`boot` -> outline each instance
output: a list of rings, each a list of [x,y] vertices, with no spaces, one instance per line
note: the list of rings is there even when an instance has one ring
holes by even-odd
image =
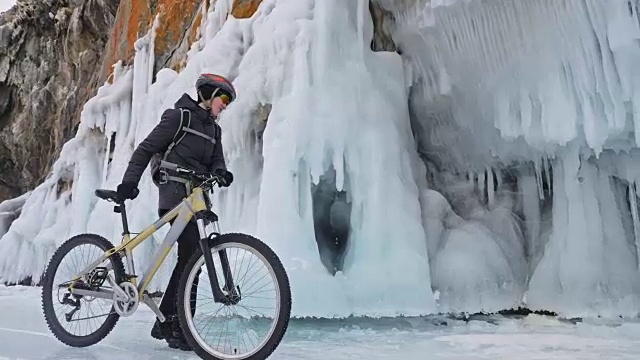
[[[171,337],[167,340],[170,348],[179,349],[185,351],[191,351],[192,349],[190,345],[188,344],[186,339],[180,326],[178,319],[176,318],[172,323],[172,332]]]
[[[151,336],[156,339],[169,341],[172,335],[173,328],[171,319],[167,319],[163,324],[157,318],[151,331]]]

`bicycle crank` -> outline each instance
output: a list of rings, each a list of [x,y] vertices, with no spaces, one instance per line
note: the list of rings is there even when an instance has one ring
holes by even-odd
[[[128,299],[122,297],[118,292],[114,292],[113,300],[114,302],[114,308],[115,312],[121,316],[126,317],[132,315],[136,311],[139,304],[139,296],[137,288],[133,284],[129,282],[122,282],[119,286],[128,297]]]

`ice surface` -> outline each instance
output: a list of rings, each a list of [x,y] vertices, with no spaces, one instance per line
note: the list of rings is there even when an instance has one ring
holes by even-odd
[[[281,344],[269,359],[280,360],[307,359],[352,359],[357,358],[378,360],[395,359],[418,360],[427,358],[436,360],[485,359],[559,360],[574,359],[596,360],[601,359],[634,360],[640,350],[640,326],[637,322],[593,323],[574,324],[549,317],[531,315],[518,320],[498,316],[473,319],[467,322],[436,317],[432,318],[317,320],[293,320]],[[162,341],[155,340],[148,335],[153,324],[154,314],[143,306],[132,317],[121,318],[113,331],[100,344],[87,348],[72,348],[59,343],[48,330],[40,312],[39,289],[19,287],[9,289],[0,287],[0,306],[3,310],[0,317],[0,359],[60,360],[65,359],[100,360],[128,360],[133,358],[141,360],[197,359],[194,353],[171,349]]]

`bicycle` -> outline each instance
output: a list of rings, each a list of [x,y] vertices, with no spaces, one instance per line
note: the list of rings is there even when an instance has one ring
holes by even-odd
[[[137,235],[132,238],[128,225],[125,202],[115,191],[102,189],[95,190],[96,197],[115,203],[114,212],[120,213],[123,229],[121,245],[114,247],[105,237],[95,234],[81,234],[68,239],[56,250],[47,267],[43,279],[42,302],[44,316],[50,330],[58,340],[71,347],[84,347],[93,345],[104,339],[113,329],[120,317],[127,317],[135,313],[140,302],[149,307],[162,323],[167,320],[150,296],[147,287],[187,224],[195,217],[201,240],[199,249],[190,259],[180,279],[177,297],[178,320],[188,343],[198,356],[204,359],[265,359],[277,348],[287,330],[291,309],[291,296],[288,276],[278,257],[265,243],[249,235],[238,233],[220,234],[217,215],[212,211],[208,194],[219,181],[215,175],[198,173],[163,161],[161,167],[170,170],[189,184],[196,184],[183,201]],[[172,225],[155,257],[139,281],[135,271],[132,251],[164,225],[172,221]],[[229,333],[229,323],[224,327],[198,328],[205,320],[230,320],[232,327],[251,322],[252,329],[234,338],[225,338],[221,352],[219,339],[215,348],[205,340],[211,332]],[[238,256],[240,249],[256,256],[260,264],[264,265],[263,276],[245,288],[241,287],[256,263],[244,272],[232,270],[230,266],[247,261],[247,255]],[[275,309],[269,314],[249,309],[250,305],[264,305],[267,300],[275,300]],[[92,304],[101,300],[112,306],[107,314],[95,315]],[[93,321],[96,329],[84,335],[77,334],[82,328],[77,322],[84,319]],[[54,285],[59,269],[68,270],[71,265],[82,269],[71,269],[71,276],[60,283]],[[72,251],[82,249],[82,258],[63,267],[63,262]],[[200,302],[197,297],[208,291],[197,289],[202,284],[210,286],[211,301]],[[267,274],[275,283],[272,292],[263,285],[254,289]],[[199,315],[211,304],[220,308],[202,320]],[[97,248],[96,258],[91,257],[95,250],[89,253],[85,246]],[[207,235],[206,229],[211,224],[214,231]],[[83,310],[87,310],[87,318],[79,318]],[[62,304],[62,311],[53,308],[57,303]],[[248,347],[247,343],[254,343],[257,338],[257,346]],[[104,318],[102,325],[96,324],[98,318]],[[259,333],[266,333],[260,342]],[[263,306],[253,306],[257,309],[267,309]],[[246,351],[238,352],[243,345]],[[126,261],[126,272],[122,259]],[[247,313],[241,316],[238,311]],[[87,304],[82,306],[81,300]],[[67,329],[68,324],[73,330]]]

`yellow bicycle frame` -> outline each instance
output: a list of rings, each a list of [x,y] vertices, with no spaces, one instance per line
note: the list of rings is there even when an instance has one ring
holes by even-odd
[[[73,280],[77,280],[86,275],[114,254],[118,253],[126,259],[127,274],[131,276],[131,282],[137,287],[139,298],[143,298],[142,297],[151,280],[164,261],[174,244],[184,229],[194,216],[194,215],[200,211],[208,210],[204,196],[203,188],[197,187],[183,201],[135,237],[131,238],[130,234],[125,233],[122,244],[108,251],[98,259],[81,271]],[[138,284],[136,277],[133,260],[132,251],[159,229],[167,223],[175,219],[173,223],[153,261],[144,273]],[[80,295],[93,296],[104,298],[110,298],[113,293],[102,291],[98,292],[89,290],[71,289],[72,292]]]

